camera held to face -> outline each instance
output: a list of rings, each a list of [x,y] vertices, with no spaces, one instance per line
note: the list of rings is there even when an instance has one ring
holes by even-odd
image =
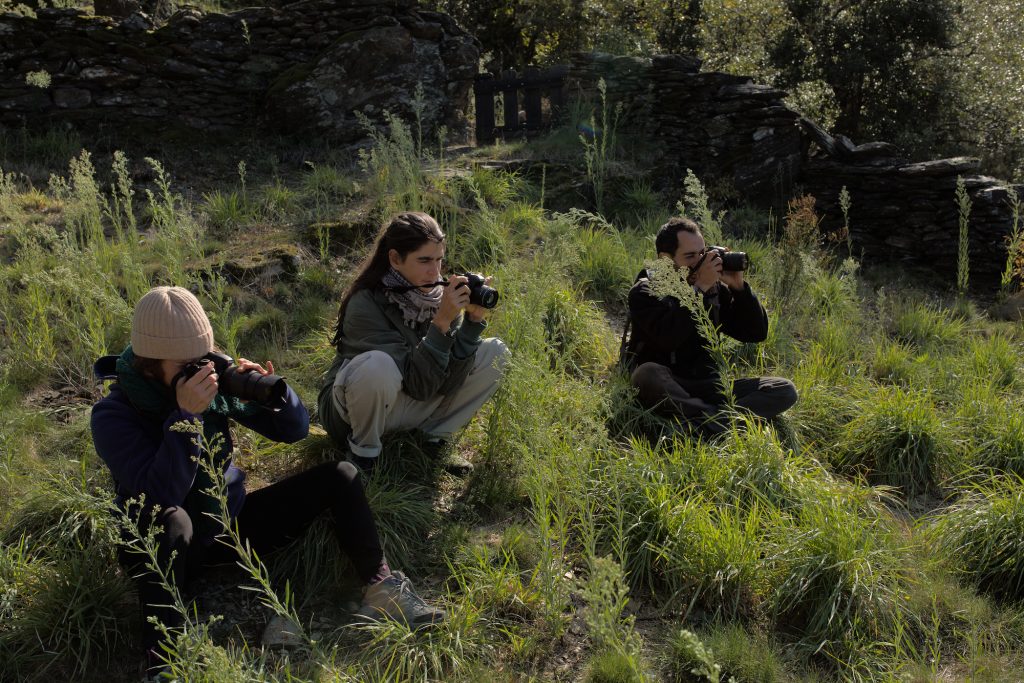
[[[720,255],[722,262],[722,270],[735,272],[740,271],[746,271],[749,267],[749,257],[745,252],[729,251],[726,248],[718,246],[712,246],[707,248],[707,253],[716,252]]]
[[[464,286],[468,286],[470,291],[470,303],[488,309],[492,309],[497,305],[499,298],[499,294],[497,290],[491,287],[486,284],[486,278],[480,274],[467,272],[463,275],[469,280]]]
[[[216,352],[210,352],[201,359],[188,364],[182,369],[181,376],[187,380],[193,376],[208,363],[212,363],[218,376],[218,393],[257,403],[269,408],[282,408],[286,402],[287,386],[284,378],[274,374],[263,375],[257,371],[240,371],[230,356]]]

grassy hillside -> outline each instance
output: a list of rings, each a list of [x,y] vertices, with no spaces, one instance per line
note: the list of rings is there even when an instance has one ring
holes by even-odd
[[[624,294],[652,250],[652,234],[675,206],[638,182],[609,185],[602,199],[609,220],[579,209],[557,214],[544,207],[591,204],[548,182],[419,149],[407,129],[398,124],[360,158],[295,166],[256,151],[230,177],[201,171],[201,156],[178,152],[173,165],[116,154],[100,168],[78,151],[66,170],[60,136],[8,145],[9,158],[32,175],[0,174],[0,669],[5,680],[134,680],[137,660],[135,596],[114,560],[120,532],[109,514],[110,478],[90,445],[89,406],[103,392],[90,378],[93,359],[124,348],[133,304],[153,284],[180,284],[198,292],[226,352],[273,362],[310,406],[333,351],[326,343],[342,290],[381,220],[399,209],[426,209],[447,229],[450,267],[493,274],[502,297],[487,332],[505,340],[513,353],[503,386],[455,446],[477,464],[466,482],[448,477],[411,434],[392,438],[369,489],[390,559],[450,613],[443,627],[415,634],[395,625],[352,625],[356,584],[323,526],[283,553],[204,579],[204,596],[168,655],[183,681],[656,681],[1021,680],[1024,676],[1024,404],[1024,329],[998,323],[950,292],[956,281],[915,280],[896,268],[863,273],[843,241],[819,240],[810,201],[797,202],[782,221],[747,209],[712,215],[699,182],[689,181],[683,207],[721,230],[724,243],[752,254],[750,280],[771,313],[772,327],[766,344],[722,344],[733,375],[776,374],[794,379],[802,398],[774,425],[739,420],[733,432],[710,444],[675,436],[672,426],[637,408],[616,363]],[[256,487],[340,454],[318,428],[296,446],[273,444],[239,427],[237,458]],[[263,651],[258,634],[270,611],[295,611],[306,629],[306,646],[288,651]],[[640,174],[624,160],[606,167],[624,176]]]

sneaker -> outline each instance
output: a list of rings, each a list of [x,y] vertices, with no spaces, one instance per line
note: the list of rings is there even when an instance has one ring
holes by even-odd
[[[347,460],[357,468],[364,477],[371,477],[377,462],[377,457],[370,458],[356,455],[350,452],[348,454]]]
[[[280,647],[289,648],[303,645],[302,629],[294,623],[291,619],[275,613],[270,618],[264,629],[262,637],[262,644],[266,647]]]
[[[444,611],[428,605],[415,591],[410,580],[401,571],[392,571],[390,576],[368,587],[364,594],[362,606],[355,614],[359,617],[370,620],[391,619],[403,623],[411,628],[415,629],[442,621],[445,617]]]

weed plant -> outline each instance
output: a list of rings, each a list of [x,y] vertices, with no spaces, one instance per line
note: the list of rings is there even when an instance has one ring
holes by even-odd
[[[946,559],[953,570],[965,580],[986,592],[1001,598],[1017,600],[1024,596],[1024,487],[1024,480],[1017,474],[992,475],[972,485],[953,505],[934,516],[929,527],[930,535],[940,556]]]
[[[841,472],[863,475],[872,482],[897,487],[909,497],[936,491],[941,479],[949,473],[954,446],[950,430],[927,395],[912,394],[898,387],[883,387],[865,394],[858,403],[855,417],[844,427],[835,450],[834,463]]]

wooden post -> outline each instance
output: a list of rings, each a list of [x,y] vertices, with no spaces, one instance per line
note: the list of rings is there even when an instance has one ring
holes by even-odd
[[[501,85],[504,96],[504,132],[514,132],[519,129],[518,109],[518,89],[516,81],[516,74],[514,70],[508,70],[502,73]]]
[[[494,82],[493,77],[489,74],[481,74],[476,77],[474,85],[474,91],[476,107],[476,132],[475,137],[477,145],[493,144],[495,140]]]
[[[526,130],[531,131],[539,131],[542,127],[541,89],[539,84],[540,72],[536,67],[527,67],[524,76],[524,107],[526,115]]]
[[[553,68],[549,73],[552,77],[556,79],[557,85],[552,86],[549,92],[551,111],[551,121],[549,121],[549,126],[555,126],[564,115],[565,97],[564,89],[567,76],[569,71],[567,66],[561,65]]]

